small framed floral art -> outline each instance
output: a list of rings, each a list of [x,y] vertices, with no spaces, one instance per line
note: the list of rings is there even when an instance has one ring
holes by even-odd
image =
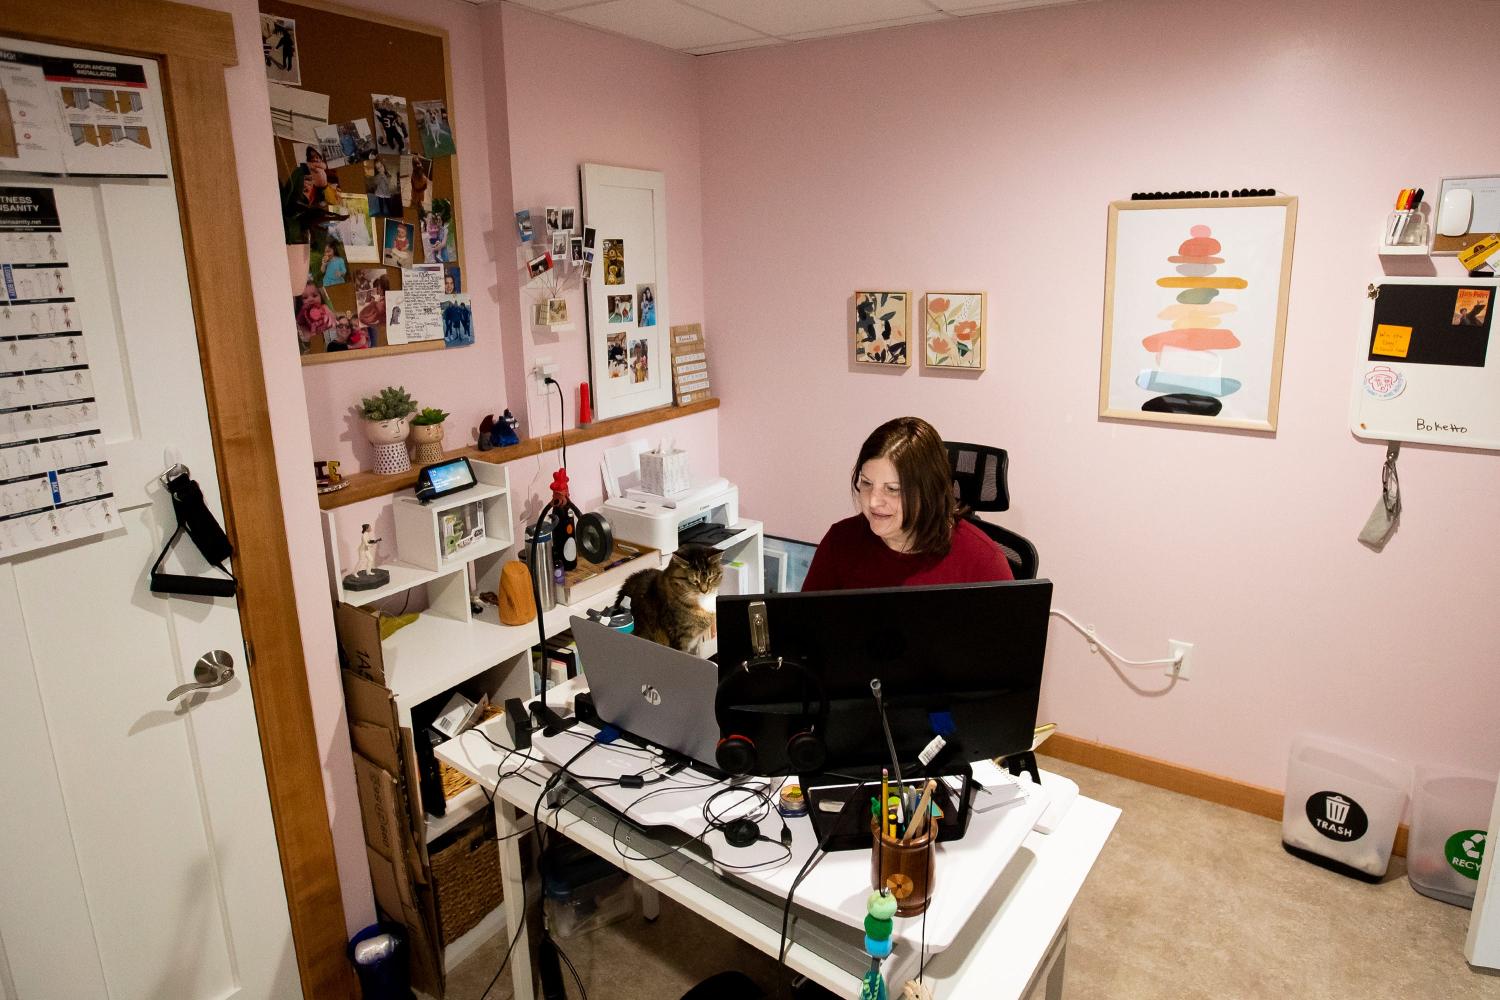
[[[902,291],[856,291],[854,295],[854,320],[853,341],[855,361],[861,363],[904,367],[909,364],[908,341],[910,292]]]
[[[924,366],[931,368],[947,368],[980,371],[985,369],[985,296],[983,292],[930,292],[925,296],[923,348]]]

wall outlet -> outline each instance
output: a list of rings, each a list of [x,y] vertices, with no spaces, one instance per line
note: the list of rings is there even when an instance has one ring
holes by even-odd
[[[1096,635],[1096,627],[1092,624],[1087,624],[1084,629],[1088,644],[1090,653],[1094,654],[1098,654],[1098,647]]]
[[[1186,680],[1191,678],[1191,672],[1193,644],[1185,641],[1169,639],[1169,658],[1174,659],[1180,658],[1176,664],[1169,665],[1166,674],[1177,679]]]
[[[550,357],[537,357],[531,369],[533,388],[536,395],[545,397],[553,392],[552,388],[544,381],[549,375],[555,379],[560,366]]]

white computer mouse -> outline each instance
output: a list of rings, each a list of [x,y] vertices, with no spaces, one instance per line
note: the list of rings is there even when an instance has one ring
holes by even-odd
[[[1451,237],[1462,236],[1468,232],[1473,209],[1474,199],[1472,190],[1457,188],[1448,190],[1443,194],[1438,214],[1436,230],[1438,234]]]

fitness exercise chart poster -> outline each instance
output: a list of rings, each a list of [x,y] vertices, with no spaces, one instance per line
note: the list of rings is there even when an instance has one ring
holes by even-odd
[[[0,187],[0,559],[67,541],[101,534],[119,525],[79,308],[73,294],[65,244],[53,191],[45,187]]]

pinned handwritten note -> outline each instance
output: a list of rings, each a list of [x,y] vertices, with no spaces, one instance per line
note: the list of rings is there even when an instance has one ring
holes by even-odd
[[[1408,355],[1413,328],[1409,326],[1378,324],[1376,330],[1371,353],[1382,356],[1404,358]]]

